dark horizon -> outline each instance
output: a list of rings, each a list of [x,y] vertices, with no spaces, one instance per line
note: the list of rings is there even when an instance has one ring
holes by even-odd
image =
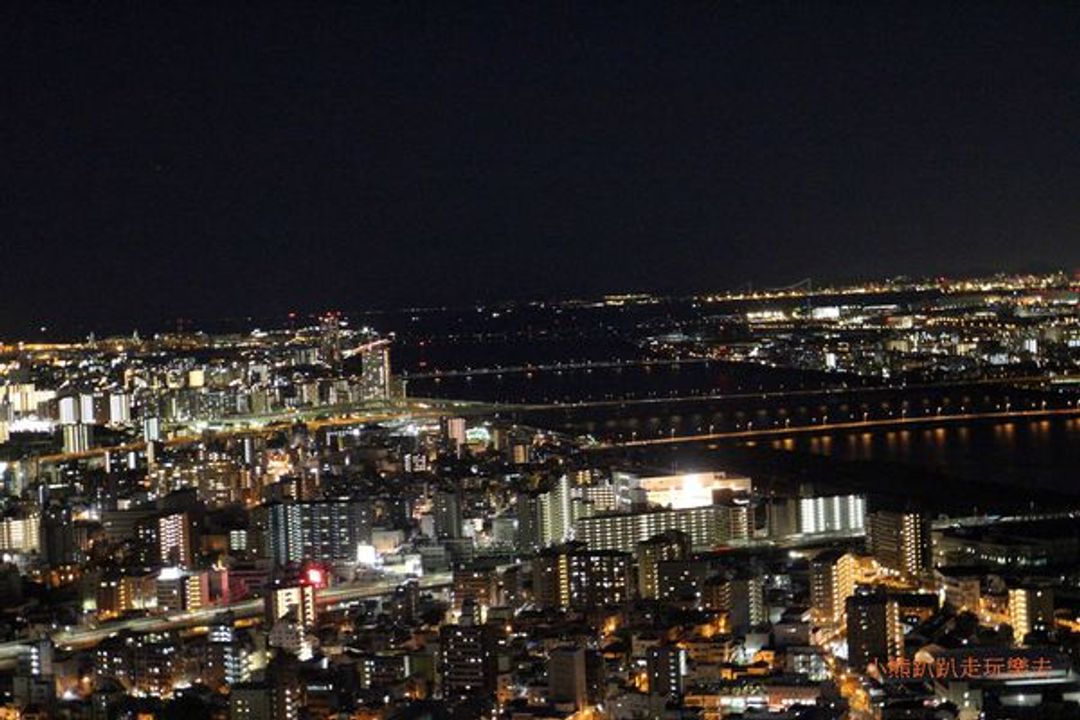
[[[345,4],[177,5],[151,2],[135,6],[18,4],[3,10],[2,50],[12,92],[0,109],[6,194],[0,221],[0,337],[32,337],[38,329],[168,326],[176,317],[281,316],[287,313],[601,295],[623,291],[689,294],[742,286],[785,286],[808,276],[824,283],[895,276],[955,276],[1079,267],[1080,146],[1072,138],[1080,107],[1080,6],[971,3],[887,7],[636,3],[617,7],[473,6],[467,10],[420,2],[381,8]]]
[[[0,334],[0,342],[74,342],[83,340],[92,334],[99,338],[118,337],[138,333],[143,336],[176,332],[229,333],[256,329],[271,330],[317,323],[324,313],[340,313],[345,320],[357,321],[369,319],[376,324],[380,315],[403,315],[409,312],[460,312],[483,306],[490,308],[579,301],[598,301],[609,295],[651,295],[663,300],[678,302],[711,294],[778,291],[793,288],[810,279],[813,292],[853,287],[859,285],[891,281],[933,282],[943,281],[952,283],[994,277],[1018,277],[1026,275],[1049,275],[1060,273],[1080,279],[1080,270],[1045,267],[991,269],[946,275],[926,276],[897,275],[886,277],[834,278],[804,278],[785,285],[772,285],[749,281],[739,286],[666,289],[662,288],[612,288],[588,294],[503,297],[477,297],[458,301],[404,304],[391,303],[350,306],[329,304],[318,307],[299,307],[243,313],[224,308],[219,314],[203,315],[182,312],[171,316],[144,317],[140,319],[95,319],[91,316],[65,316],[47,325],[27,325],[22,331]],[[376,332],[389,329],[375,327]]]

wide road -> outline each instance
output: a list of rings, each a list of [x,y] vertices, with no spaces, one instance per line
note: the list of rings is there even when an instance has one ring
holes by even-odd
[[[54,631],[50,634],[57,647],[64,649],[81,649],[93,646],[109,637],[126,630],[137,633],[162,632],[206,625],[215,617],[229,610],[238,618],[258,616],[264,611],[264,599],[255,598],[209,607],[191,612],[133,618],[113,621],[90,627],[76,627]],[[394,591],[404,581],[399,578],[391,580],[366,581],[344,584],[321,590],[317,593],[317,603],[323,605],[384,596]],[[7,667],[16,661],[19,655],[28,645],[27,641],[8,641],[0,644],[0,667]],[[427,590],[449,587],[453,579],[449,572],[429,574],[418,579],[420,589]]]

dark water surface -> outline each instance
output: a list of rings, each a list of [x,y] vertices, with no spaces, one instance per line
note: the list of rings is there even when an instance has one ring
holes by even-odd
[[[680,435],[745,428],[749,420],[757,427],[775,426],[790,417],[795,426],[826,412],[835,420],[885,417],[907,403],[911,417],[945,407],[945,414],[962,407],[975,412],[994,412],[1009,403],[1015,409],[1034,409],[1047,399],[1051,408],[1075,404],[1075,395],[994,385],[933,390],[911,387],[882,392],[861,389],[881,380],[736,363],[712,362],[639,367],[554,370],[416,380],[415,394],[515,402],[569,402],[564,409],[521,416],[519,421],[614,440]],[[822,467],[840,466],[872,487],[876,473],[890,476],[890,482],[922,481],[940,477],[943,492],[955,492],[944,484],[1002,486],[1033,495],[1041,491],[1080,497],[1080,418],[1062,418],[1003,421],[975,421],[960,425],[834,432],[758,441],[751,450],[756,461],[768,466],[774,456],[783,465],[813,464],[818,474]],[[704,443],[689,443],[647,451],[662,465],[724,465],[734,445],[730,442],[714,446]],[[638,400],[621,407],[574,407],[573,402],[618,399]],[[851,392],[826,398],[802,396],[799,391],[847,386]],[[780,397],[767,401],[737,398],[757,392],[780,393]],[[723,401],[705,399],[715,393],[733,397]],[[768,469],[748,467],[747,471],[760,475]]]
[[[811,453],[841,460],[898,463],[972,481],[995,483],[1036,490],[1041,488],[1080,496],[1080,418],[1054,418],[1050,419],[998,422],[978,422],[967,425],[930,428],[916,428],[856,433],[839,433],[774,440],[762,444],[775,449]]]

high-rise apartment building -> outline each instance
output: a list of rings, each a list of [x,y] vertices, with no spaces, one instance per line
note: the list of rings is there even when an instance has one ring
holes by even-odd
[[[678,646],[674,645],[662,645],[649,648],[646,654],[646,662],[649,694],[653,695],[674,697],[683,694],[685,681],[689,671],[686,651]]]
[[[361,367],[361,392],[363,399],[367,401],[378,400],[387,400],[390,396],[390,340],[378,340],[364,346],[360,349]]]
[[[187,513],[174,513],[158,517],[157,524],[158,555],[162,564],[190,568],[193,564],[193,548],[191,519]]]
[[[453,491],[440,491],[435,493],[433,505],[433,518],[436,538],[441,540],[448,539],[457,539],[463,537],[463,520],[460,494]]]
[[[623,604],[629,600],[631,589],[631,556],[627,553],[612,551],[593,551],[573,545],[549,548],[541,552],[533,562],[533,587],[536,603],[542,607],[590,609]]]
[[[855,557],[849,552],[842,550],[822,552],[810,562],[811,605],[816,619],[820,622],[837,624],[843,621],[846,600],[855,592]]]
[[[760,576],[746,571],[712,577],[704,584],[703,604],[707,609],[724,613],[727,617],[729,633],[736,636],[745,635],[755,627],[764,623],[768,620],[764,596],[764,582]]]
[[[636,550],[638,543],[670,530],[682,532],[689,537],[693,548],[707,550],[726,544],[735,539],[746,539],[752,532],[752,511],[748,506],[739,504],[725,504],[675,510],[658,510],[628,513],[614,513],[578,518],[575,523],[574,539],[585,543],[590,549],[632,552]]]
[[[665,561],[686,559],[690,555],[691,545],[690,539],[686,534],[676,530],[670,530],[638,543],[636,551],[637,567],[637,586],[638,596],[644,599],[656,599],[658,594],[659,564]]]
[[[846,601],[846,622],[849,666],[862,673],[872,663],[883,665],[893,658],[899,657],[903,651],[903,637],[897,602],[882,592],[852,594]]]
[[[470,614],[464,614],[460,624],[444,625],[439,633],[442,656],[442,693],[444,698],[455,703],[473,697],[491,697],[496,689],[497,668],[497,639],[494,626],[476,623]]]
[[[298,502],[274,503],[268,507],[268,520],[271,558],[280,566],[310,560],[325,562],[357,562],[359,544],[371,543],[373,518],[371,504],[365,501],[344,498]]]
[[[1030,633],[1046,633],[1054,630],[1054,596],[1053,589],[1049,587],[1019,587],[1008,589],[1008,612],[1013,632],[1014,642],[1019,645],[1024,643]]]
[[[882,567],[908,577],[915,577],[931,569],[932,565],[932,555],[929,519],[917,512],[876,511],[868,516],[867,541],[870,552]]]

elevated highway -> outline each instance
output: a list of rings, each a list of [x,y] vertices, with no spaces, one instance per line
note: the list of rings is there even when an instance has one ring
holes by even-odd
[[[225,612],[231,612],[239,619],[260,616],[264,610],[264,599],[252,598],[187,612],[156,615],[112,621],[92,626],[80,626],[58,629],[48,634],[58,648],[65,650],[85,649],[122,632],[148,633],[187,629],[209,624],[215,617]],[[402,583],[401,578],[375,581],[363,581],[326,588],[317,592],[317,604],[330,605],[349,601],[387,596]],[[27,639],[0,643],[0,668],[10,667],[31,644]],[[435,590],[450,586],[452,578],[450,573],[435,573],[418,579],[419,587],[424,590]]]

